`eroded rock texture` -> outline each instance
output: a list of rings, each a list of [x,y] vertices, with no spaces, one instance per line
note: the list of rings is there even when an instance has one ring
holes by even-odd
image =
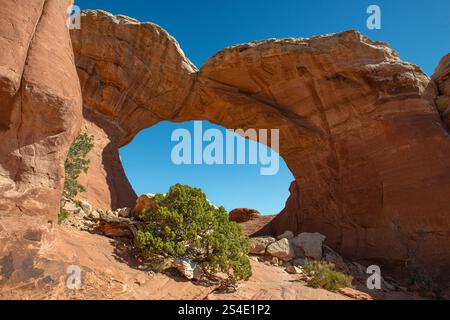
[[[27,245],[36,246],[48,237],[47,222],[56,220],[62,181],[62,166],[67,149],[81,126],[95,137],[95,150],[90,154],[92,167],[83,181],[88,190],[83,196],[98,209],[131,207],[136,197],[124,173],[117,149],[127,144],[143,129],[162,121],[208,120],[228,128],[280,129],[280,152],[295,177],[286,207],[264,230],[279,235],[288,229],[294,232],[318,232],[327,236],[327,244],[349,258],[374,259],[402,265],[435,268],[450,267],[449,247],[450,139],[443,121],[448,109],[448,58],[442,62],[432,82],[418,67],[401,61],[386,44],[372,41],[353,31],[305,39],[266,40],[227,48],[208,60],[199,72],[186,58],[175,40],[158,26],[99,11],[88,11],[83,14],[81,29],[71,33],[79,81],[76,73],[70,41],[65,23],[68,0],[37,0],[22,2],[3,0],[0,12],[0,183],[1,281],[19,282],[22,277],[40,277],[52,271],[35,266],[36,251],[20,249]],[[15,257],[16,252],[25,252],[22,257]],[[83,106],[83,121],[81,125],[81,102]]]
[[[437,106],[443,120],[450,129],[450,54],[447,54],[441,61],[434,74],[432,78],[436,82],[439,92],[436,101]]]
[[[39,272],[34,269],[34,251],[46,237],[59,212],[59,202],[63,181],[63,165],[68,148],[80,126],[82,109],[81,91],[75,67],[69,31],[66,25],[66,11],[72,1],[67,0],[46,0],[24,1],[2,0],[0,7],[0,256],[0,284],[9,279],[19,279],[23,277],[32,277]]]
[[[118,148],[128,143],[138,132],[163,120],[169,120],[175,117],[189,94],[194,81],[195,68],[184,56],[176,41],[161,28],[151,23],[142,23],[124,16],[116,16],[100,11],[85,11],[82,18],[82,29],[72,31],[72,38],[83,95],[85,118],[84,126],[97,137],[96,149],[91,154],[91,164],[88,176],[83,177],[82,182],[88,185],[87,200],[100,208],[134,207],[136,197],[124,174],[118,153]]]
[[[102,12],[93,11],[85,13],[82,30],[73,33],[73,40],[83,92],[85,109],[94,110],[98,116],[116,125],[116,131],[107,135],[117,137],[113,147],[119,147],[129,142],[141,130],[162,120],[181,121],[204,119],[228,128],[280,128],[280,152],[296,178],[291,187],[291,196],[285,209],[265,230],[278,234],[287,230],[325,233],[329,245],[346,255],[355,258],[380,259],[404,264],[439,265],[449,262],[445,252],[449,247],[449,217],[444,209],[450,205],[447,194],[450,190],[450,141],[435,106],[436,86],[418,67],[401,61],[386,44],[372,41],[353,31],[307,39],[270,40],[240,45],[223,50],[207,61],[198,73],[185,57],[174,40],[157,26],[138,22],[121,16],[114,17]],[[130,188],[125,178],[102,186],[116,190],[118,185]],[[103,161],[104,169],[119,164]],[[117,201],[117,207],[128,204]],[[110,198],[102,200],[109,205]],[[97,176],[91,175],[98,184]]]

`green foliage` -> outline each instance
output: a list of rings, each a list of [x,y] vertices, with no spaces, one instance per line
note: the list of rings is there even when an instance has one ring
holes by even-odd
[[[65,178],[64,187],[62,195],[62,202],[72,200],[76,197],[79,192],[84,192],[85,188],[77,182],[79,177],[82,172],[86,173],[89,167],[89,160],[86,159],[87,154],[91,151],[94,145],[93,142],[93,137],[83,133],[78,136],[73,143],[70,148],[65,163]]]
[[[91,151],[94,145],[93,142],[93,137],[83,133],[78,136],[70,147],[65,163],[65,177],[64,186],[61,197],[61,207],[60,212],[58,215],[58,223],[60,224],[68,217],[68,213],[64,208],[65,203],[70,201],[77,205],[79,204],[75,199],[79,192],[85,192],[85,188],[77,182],[79,177],[82,172],[87,173],[89,166],[89,160],[86,159],[87,154]]]
[[[58,224],[60,224],[65,220],[66,220],[68,216],[68,212],[63,208],[62,209],[61,207],[60,212],[58,215]]]
[[[308,285],[314,288],[322,288],[331,291],[335,291],[341,288],[352,287],[352,277],[339,272],[334,270],[335,266],[334,264],[324,261],[313,261],[311,262],[307,261],[304,267],[304,273],[312,278],[308,283]]]
[[[145,257],[150,257],[156,255],[165,255],[175,257],[189,258],[199,263],[207,274],[213,274],[217,272],[223,272],[228,274],[228,284],[233,284],[239,280],[247,280],[251,275],[251,266],[248,258],[249,242],[242,234],[242,229],[237,223],[229,221],[227,212],[223,207],[217,208],[210,204],[202,190],[178,184],[171,187],[169,193],[165,195],[155,195],[155,206],[143,212],[142,218],[147,224],[145,229],[137,233],[135,243]]]

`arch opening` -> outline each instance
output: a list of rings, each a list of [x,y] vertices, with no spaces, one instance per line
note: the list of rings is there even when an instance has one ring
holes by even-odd
[[[258,210],[262,215],[274,215],[282,211],[289,196],[289,186],[295,178],[280,155],[265,144],[245,138],[236,133],[231,131],[240,129],[228,129],[207,121],[189,121],[178,123],[166,121],[162,121],[142,131],[128,144],[119,150],[121,161],[128,179],[137,195],[148,193],[165,193],[171,185],[179,183],[201,188],[206,194],[211,202],[218,206],[223,205],[228,212],[236,208],[249,208]],[[244,130],[251,135],[252,130]],[[259,130],[253,130],[258,134]]]

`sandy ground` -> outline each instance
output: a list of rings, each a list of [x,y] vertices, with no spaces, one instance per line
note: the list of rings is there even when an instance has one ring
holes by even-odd
[[[43,246],[35,260],[33,270],[40,271],[35,278],[14,287],[3,286],[0,290],[0,299],[183,299],[284,299],[346,299],[345,296],[318,289],[309,288],[297,281],[294,276],[289,275],[280,267],[269,266],[260,262],[252,261],[253,275],[249,281],[239,285],[237,292],[228,294],[222,294],[214,292],[217,288],[190,282],[174,274],[169,275],[146,272],[138,269],[136,261],[126,254],[119,242],[102,236],[67,228],[59,228],[55,230],[56,240],[49,245]],[[66,272],[70,266],[78,266],[81,271],[81,286],[79,290],[69,290],[66,283],[70,275]]]
[[[310,288],[298,280],[298,276],[286,273],[282,267],[276,267],[252,260],[253,275],[249,281],[240,283],[235,293],[218,293],[216,287],[193,283],[182,278],[177,273],[163,274],[156,274],[140,270],[138,261],[123,242],[119,242],[100,235],[93,234],[65,227],[58,227],[55,231],[55,240],[48,245],[44,245],[36,256],[30,270],[31,274],[36,274],[32,278],[13,287],[5,285],[0,288],[0,299],[116,299],[163,300],[178,299],[182,300],[191,299],[208,299],[217,300],[221,299],[266,300],[276,299],[287,300],[329,300],[350,299],[344,295],[323,290]],[[70,290],[67,286],[67,281],[70,276],[67,271],[70,266],[78,266],[81,271],[81,287],[77,290]]]

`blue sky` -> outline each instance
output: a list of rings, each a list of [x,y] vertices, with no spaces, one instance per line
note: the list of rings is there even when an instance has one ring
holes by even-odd
[[[355,28],[372,39],[388,42],[400,55],[401,59],[418,65],[430,76],[441,58],[450,51],[450,0],[387,0],[383,1],[347,0],[307,0],[230,0],[226,1],[202,0],[167,0],[163,1],[145,0],[75,0],[75,4],[84,9],[101,9],[117,14],[124,14],[142,21],[149,21],[159,24],[177,39],[187,56],[198,67],[218,51],[230,45],[269,38],[296,37],[309,37],[314,35],[338,32]],[[181,127],[192,128],[192,123],[178,124],[161,123],[140,133],[131,144],[121,149],[121,154],[127,175],[138,193],[165,192],[171,184],[179,182],[202,187],[212,201],[225,206],[229,210],[241,206],[255,208],[264,213],[276,213],[284,206],[292,176],[285,165],[281,166],[279,174],[274,176],[260,176],[258,166],[174,166],[170,160],[170,151],[175,144],[169,140],[173,130]],[[382,14],[382,30],[369,30],[366,26],[366,8],[372,4],[380,6]]]

